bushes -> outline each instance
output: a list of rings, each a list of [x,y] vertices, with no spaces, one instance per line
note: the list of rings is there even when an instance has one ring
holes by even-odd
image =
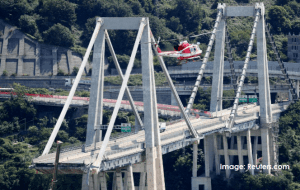
[[[53,45],[66,47],[70,47],[74,45],[75,39],[71,31],[66,27],[59,23],[54,25],[53,26],[43,33],[45,42]]]
[[[44,1],[43,2],[43,7],[41,10],[41,14],[48,19],[48,21],[52,22],[53,23],[61,23],[67,26],[71,26],[72,25],[75,23],[77,17],[75,11],[75,5],[67,1],[63,0],[46,0]]]
[[[19,25],[22,30],[23,32],[24,30],[24,32],[36,37],[39,35],[38,27],[35,20],[34,16],[24,15],[22,15],[19,20]]]
[[[4,69],[2,76],[8,76],[8,72],[5,70]]]

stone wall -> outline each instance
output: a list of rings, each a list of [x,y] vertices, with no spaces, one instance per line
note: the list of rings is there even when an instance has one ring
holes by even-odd
[[[9,25],[0,19],[0,75],[2,75],[5,69],[9,75],[15,74],[19,76],[25,75],[34,76],[47,76],[56,75],[60,68],[65,73],[72,73],[74,67],[80,67],[82,60],[82,56],[79,54],[68,49],[44,44],[39,43],[31,39],[21,32],[14,27]],[[89,70],[90,66],[88,63],[85,71],[86,75]]]

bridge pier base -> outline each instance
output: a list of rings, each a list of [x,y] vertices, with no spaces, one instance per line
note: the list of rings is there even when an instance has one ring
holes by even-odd
[[[107,183],[106,176],[106,172],[102,172],[98,175],[100,175],[99,178],[100,178],[100,182],[101,190],[107,190]]]
[[[199,190],[199,186],[204,186],[204,190],[209,190],[213,189],[211,187],[211,178],[209,177],[192,177],[192,190]]]

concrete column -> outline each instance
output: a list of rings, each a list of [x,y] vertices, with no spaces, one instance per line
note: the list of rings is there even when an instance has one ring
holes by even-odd
[[[3,56],[2,54],[1,58],[0,67],[0,75],[2,75],[4,70],[6,70],[5,65],[6,67],[6,56],[5,55]]]
[[[265,28],[264,15],[262,15],[259,20],[257,26],[257,60],[259,88],[259,92],[260,114],[260,121],[264,126],[264,124],[272,122],[271,98],[270,96],[269,75],[268,68],[267,51],[266,47]]]
[[[210,111],[214,112],[222,110],[222,106],[223,86],[223,81],[224,63],[224,59],[225,39],[225,20],[221,19],[216,33],[216,37],[215,52],[214,57],[213,76],[212,87],[211,96]]]
[[[153,111],[154,134],[154,144],[156,148],[156,157],[155,161],[156,171],[156,178],[157,190],[165,190],[165,181],[163,167],[163,163],[161,146],[161,142],[160,133],[158,116],[157,105],[156,90],[155,81],[154,68],[153,63],[151,66],[150,64],[151,72],[151,76],[152,94],[153,101],[152,105]],[[153,59],[152,48],[151,50],[150,48],[150,54],[152,61]]]
[[[53,56],[52,65],[53,63],[52,67],[53,65],[53,70],[52,74],[55,75],[57,75],[58,71],[59,67],[58,69],[57,54],[57,48],[52,48],[52,58]]]
[[[112,190],[116,190],[117,188],[116,176],[116,172],[113,172],[113,179],[112,186]]]
[[[251,166],[252,168],[253,164],[252,151],[251,137],[251,133],[250,129],[248,129],[247,134],[247,142],[248,158],[248,164],[252,165]],[[254,171],[253,169],[249,169],[250,173],[253,175],[254,175]]]
[[[123,182],[122,177],[121,168],[117,168],[116,171],[115,175],[116,173],[116,188],[117,186],[116,190],[123,190]]]
[[[224,133],[223,138],[224,153],[225,161],[225,165],[230,165],[229,157],[228,152],[228,144],[226,135]],[[230,172],[232,172],[228,169],[226,169],[226,178],[229,178],[230,176]]]
[[[135,186],[134,188],[134,183],[133,174],[132,165],[128,165],[130,166],[127,166],[127,170],[126,175],[127,173],[126,178],[127,178],[125,182],[126,183],[125,186],[125,190],[134,190]]]
[[[23,64],[24,48],[25,48],[24,45],[24,38],[21,38],[19,41],[19,55],[17,67],[17,75],[21,76],[23,73]]]
[[[233,151],[234,147],[233,149],[234,145],[234,136],[231,136],[230,141],[230,149],[232,149]],[[230,157],[230,164],[232,165],[234,161],[234,157],[232,154]]]
[[[193,144],[193,170],[192,168],[193,177],[197,177],[197,168],[198,170],[197,166],[198,152],[198,143],[196,140]]]
[[[83,174],[82,181],[82,190],[93,190],[94,186],[93,180],[93,176],[91,174],[89,177],[89,184],[87,184],[87,180],[88,174]]]
[[[275,148],[274,150],[275,146],[274,148],[273,137],[272,128],[269,128],[269,150],[270,164],[273,165],[274,165],[274,154]]]
[[[155,159],[156,161],[156,157],[157,151],[155,145],[155,138],[156,118],[157,116],[154,115],[155,111],[153,105],[154,103],[153,90],[152,68],[153,62],[152,55],[150,39],[150,33],[149,22],[147,19],[147,24],[144,29],[141,40],[142,66],[142,72],[143,90],[144,112],[144,123],[145,133],[146,155],[146,159],[147,181],[148,189],[158,190],[157,189],[156,164]]]
[[[242,146],[241,137],[240,135],[237,135],[237,141],[238,155],[239,165],[244,165],[243,155],[242,154],[242,148],[243,150]],[[240,169],[240,172],[244,172],[244,170],[242,169]]]
[[[214,140],[214,146],[215,160],[216,174],[219,175],[220,175],[220,157],[218,151],[218,147],[219,149],[218,144],[218,137],[215,133],[213,136]]]
[[[86,145],[89,145],[96,141],[97,142],[99,141],[99,137],[97,134],[95,137],[95,126],[98,124],[102,123],[102,108],[103,100],[102,102],[103,94],[103,71],[102,66],[104,63],[104,51],[105,47],[104,42],[104,29],[100,29],[100,30],[94,45],[93,60],[93,70],[91,80],[90,101],[89,105],[88,114],[89,115],[88,120],[87,126],[86,141]]]
[[[2,75],[4,70],[6,70],[6,61],[7,51],[8,41],[8,37],[7,37],[9,33],[9,28],[5,27],[4,29],[3,40],[2,49],[1,62],[0,71],[0,75]]]
[[[139,189],[140,190],[146,190],[145,184],[146,176],[146,172],[141,172],[140,174]]]
[[[211,163],[210,159],[211,159],[209,154],[211,150],[210,150],[209,146],[210,146],[209,140],[207,136],[205,136],[204,140],[204,144],[205,148],[204,146],[205,156],[205,175],[206,177],[210,177],[210,161]]]
[[[69,50],[67,52],[67,61],[69,70],[68,68],[68,70],[70,74],[72,74],[74,65],[73,64],[73,59],[72,52],[73,51]]]
[[[257,152],[258,140],[258,136],[254,136],[253,152],[253,164],[256,165],[257,165]]]
[[[99,176],[96,172],[95,174],[92,174],[91,176],[93,179],[93,184],[94,188],[91,190],[99,190],[100,188],[100,181]]]
[[[266,166],[270,165],[270,158],[269,141],[269,132],[268,128],[261,128],[261,137],[262,151],[262,155],[263,159],[262,164]],[[265,173],[270,174],[270,169],[266,169],[262,171]]]
[[[171,104],[170,105],[178,106],[178,105],[173,93],[171,92],[173,91],[170,91],[171,95]]]
[[[100,178],[101,190],[107,190],[107,183],[106,176],[106,172],[100,172],[99,174]]]
[[[41,58],[40,51],[40,46],[37,42],[36,45],[36,51],[35,66],[35,70],[34,75],[36,76],[40,76],[40,67],[41,69],[40,60],[40,56]]]
[[[299,80],[296,80],[296,93],[299,98]]]

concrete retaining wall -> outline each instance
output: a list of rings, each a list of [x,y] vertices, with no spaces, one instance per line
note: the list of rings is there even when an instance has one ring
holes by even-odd
[[[82,56],[79,54],[68,49],[39,43],[31,39],[21,32],[14,27],[6,23],[0,19],[0,54],[1,58],[0,65],[0,75],[2,75],[5,69],[9,75],[15,74],[19,76],[25,75],[34,76],[47,76],[56,75],[60,68],[64,73],[73,73],[73,67],[77,67],[79,68],[82,61]],[[88,64],[85,70],[86,75],[92,65]]]

